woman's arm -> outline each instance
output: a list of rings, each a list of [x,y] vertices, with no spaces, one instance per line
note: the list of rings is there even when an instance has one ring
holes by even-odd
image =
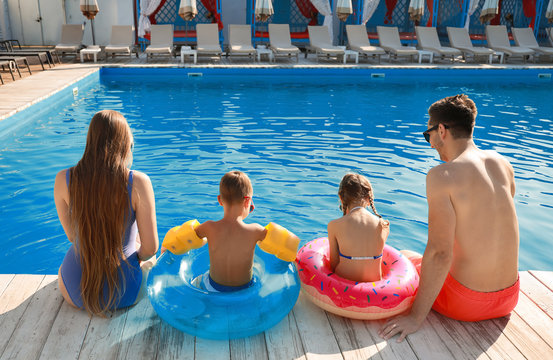
[[[69,193],[66,182],[66,170],[62,170],[56,175],[54,189],[54,198],[57,211],[58,217],[66,235],[70,242],[74,242],[73,241],[70,222],[69,203]]]
[[[339,248],[337,243],[336,232],[336,220],[329,222],[327,228],[329,244],[330,264],[331,270],[335,272],[336,266],[340,263],[339,252]]]
[[[133,182],[132,203],[135,211],[137,224],[140,238],[141,245],[137,252],[140,260],[144,261],[155,255],[158,249],[159,245],[155,207],[155,199],[152,185],[150,180],[147,175],[137,171],[133,171],[134,180]]]

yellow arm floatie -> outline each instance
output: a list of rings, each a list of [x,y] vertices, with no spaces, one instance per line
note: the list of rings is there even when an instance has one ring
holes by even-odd
[[[199,238],[194,229],[200,224],[195,218],[194,220],[190,220],[179,226],[174,227],[167,232],[163,241],[162,246],[170,251],[174,254],[180,255],[185,253],[190,250],[202,247],[205,243],[203,239]]]
[[[267,232],[266,237],[258,243],[259,247],[263,250],[274,255],[284,261],[291,262],[295,260],[300,240],[298,237],[288,230],[278,224],[271,222],[266,226]]]

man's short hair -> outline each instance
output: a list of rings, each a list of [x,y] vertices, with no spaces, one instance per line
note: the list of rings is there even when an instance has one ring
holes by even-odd
[[[447,97],[433,103],[428,110],[430,117],[430,125],[444,124],[448,125],[450,132],[454,138],[467,138],[471,137],[473,132],[477,111],[475,103],[465,94],[461,94],[453,96]]]
[[[246,174],[240,171],[230,171],[224,175],[221,179],[219,189],[220,187],[220,194],[223,201],[232,204],[238,203],[243,201],[244,197],[251,195],[253,191],[250,179],[248,177]]]

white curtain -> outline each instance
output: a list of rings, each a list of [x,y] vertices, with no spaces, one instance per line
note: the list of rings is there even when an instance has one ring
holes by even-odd
[[[323,26],[327,26],[328,28],[331,39],[333,39],[333,27],[332,10],[330,5],[329,0],[310,0],[319,13],[325,16],[323,24]]]
[[[366,24],[370,19],[376,10],[379,4],[380,0],[364,0],[363,10],[362,17],[362,25],[366,25]]]
[[[140,17],[138,27],[138,36],[143,37],[145,33],[150,31],[151,27],[150,21],[148,17],[155,11],[161,2],[161,0],[140,0]]]
[[[338,0],[336,6],[336,12],[337,16],[340,20],[345,22],[347,19],[349,15],[353,13],[353,9],[351,0]]]
[[[548,20],[549,23],[552,23],[553,21],[553,0],[550,0],[547,7],[546,11],[546,15],[545,15]]]
[[[470,19],[476,10],[479,4],[479,0],[470,0],[467,17],[465,23],[464,28],[468,30],[469,29]]]
[[[480,16],[480,19],[481,23],[485,23],[489,21],[495,17],[498,13],[498,4],[499,0],[485,0]]]
[[[193,20],[198,13],[197,8],[196,0],[181,0],[178,13],[185,21],[188,21]]]
[[[274,14],[274,8],[273,10],[272,0],[255,0],[255,10],[256,20],[259,21],[264,22],[268,20],[268,18]]]
[[[410,2],[408,12],[410,16],[410,20],[413,21],[420,21],[424,13],[424,9],[425,5],[424,0],[410,0]]]

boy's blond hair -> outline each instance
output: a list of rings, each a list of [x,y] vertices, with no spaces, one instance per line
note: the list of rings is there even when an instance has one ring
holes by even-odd
[[[234,204],[243,201],[244,197],[251,196],[253,189],[249,177],[244,173],[240,171],[230,171],[224,175],[221,179],[220,184],[220,194],[222,201],[230,204]]]

